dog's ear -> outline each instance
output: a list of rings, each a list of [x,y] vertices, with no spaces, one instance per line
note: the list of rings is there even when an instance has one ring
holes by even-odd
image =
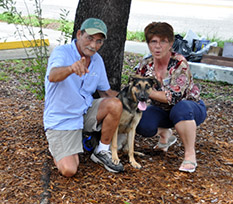
[[[132,75],[130,75],[128,79],[128,84],[133,80]]]
[[[132,85],[135,79],[135,75],[130,75],[128,80],[128,84],[131,85]]]
[[[119,94],[124,93],[122,92],[127,93],[129,89],[129,85],[128,85],[123,88],[121,90],[118,94],[117,96],[118,98]]]
[[[153,76],[149,76],[148,78],[152,87],[153,87],[153,86],[157,89],[161,88],[161,83]]]
[[[145,78],[140,75],[136,74],[133,75],[130,75],[128,83],[131,85],[132,84],[137,82],[139,78],[140,79]]]

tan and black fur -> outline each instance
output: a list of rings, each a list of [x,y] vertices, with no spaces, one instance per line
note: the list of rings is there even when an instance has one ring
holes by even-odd
[[[141,168],[141,164],[137,163],[134,157],[134,147],[135,131],[138,124],[142,116],[142,112],[138,108],[139,101],[146,102],[148,99],[153,86],[156,84],[159,86],[158,82],[156,81],[154,77],[142,77],[138,75],[135,75],[130,77],[129,81],[129,85],[122,90],[120,92],[117,97],[120,99],[123,105],[123,112],[121,116],[120,122],[117,130],[113,137],[111,147],[112,155],[112,159],[115,164],[118,164],[120,160],[119,161],[117,150],[123,149],[126,153],[128,151],[129,161],[134,168]]]

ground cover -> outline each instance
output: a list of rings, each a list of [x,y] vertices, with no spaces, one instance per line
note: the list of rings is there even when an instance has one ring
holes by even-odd
[[[30,91],[30,85],[28,81],[32,76],[30,70],[25,71],[26,61],[6,61],[0,63],[0,141],[1,145],[0,152],[0,203],[30,203],[80,203],[84,204],[91,203],[128,203],[132,204],[147,203],[173,203],[188,204],[193,203],[197,204],[208,203],[232,203],[233,197],[233,126],[233,90],[232,85],[194,80],[202,85],[202,98],[208,106],[208,116],[206,120],[197,130],[197,141],[196,146],[198,166],[196,172],[191,174],[183,173],[177,170],[183,159],[183,148],[179,137],[177,143],[170,148],[167,154],[152,149],[158,141],[158,137],[146,138],[136,135],[135,150],[146,153],[146,157],[135,156],[137,161],[144,167],[140,170],[134,169],[128,164],[128,157],[120,153],[121,160],[125,167],[125,172],[117,174],[110,173],[90,160],[90,152],[85,152],[80,155],[80,166],[77,174],[71,178],[64,178],[57,171],[48,150],[47,142],[43,130],[43,100],[39,100]],[[141,56],[126,53],[123,74],[125,80],[132,71],[132,67],[135,66]]]

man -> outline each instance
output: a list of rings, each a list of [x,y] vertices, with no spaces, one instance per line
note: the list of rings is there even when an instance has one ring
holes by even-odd
[[[122,110],[122,104],[115,96],[117,93],[110,89],[103,60],[97,52],[101,47],[107,37],[107,28],[105,24],[102,20],[94,18],[89,18],[82,23],[80,30],[77,31],[76,37],[71,44],[56,47],[52,53],[49,59],[45,81],[45,97],[44,124],[47,138],[49,145],[49,149],[54,159],[54,162],[61,174],[67,177],[73,176],[77,171],[79,164],[79,158],[78,153],[83,152],[82,135],[82,131],[90,132],[95,131],[101,131],[101,139],[99,144],[94,151],[90,158],[95,162],[103,164],[106,169],[112,172],[118,172],[123,170],[123,164],[116,165],[112,162],[112,158],[109,146],[112,138],[118,126]],[[92,94],[97,90],[102,98],[93,100]]]

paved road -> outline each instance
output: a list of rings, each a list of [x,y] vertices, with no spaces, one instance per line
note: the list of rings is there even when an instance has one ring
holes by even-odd
[[[174,28],[175,32],[179,33],[186,32],[190,29],[196,33],[199,34],[211,37],[219,37],[222,39],[228,39],[233,38],[233,1],[215,0],[173,0],[154,0],[136,1],[132,0],[131,12],[128,27],[129,30],[142,30],[146,25],[152,21],[165,21],[171,24]]]
[[[190,29],[198,34],[206,36],[224,39],[233,39],[233,0],[159,0],[132,0],[129,22],[128,23],[128,30],[133,31],[142,31],[145,26],[152,21],[165,21],[173,25],[175,32],[180,33],[186,32]],[[59,19],[60,9],[64,8],[70,12],[69,19],[73,21],[75,16],[76,8],[78,4],[78,0],[67,0],[63,1],[53,0],[42,0],[43,17],[50,18]],[[17,0],[17,8],[27,14],[26,8],[24,2],[26,1],[30,12],[34,10],[33,4],[34,0]]]

